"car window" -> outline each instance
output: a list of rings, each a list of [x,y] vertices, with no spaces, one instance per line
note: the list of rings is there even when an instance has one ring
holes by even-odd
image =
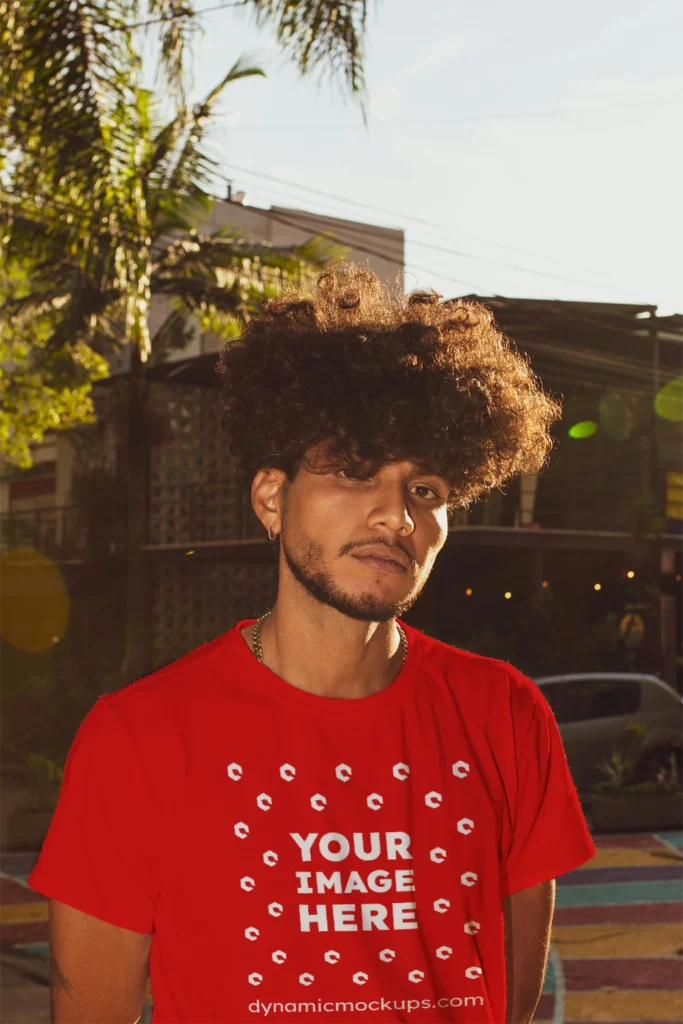
[[[541,685],[542,690],[552,710],[558,724],[634,714],[640,707],[640,683],[636,680],[604,679],[585,678],[580,680],[566,680]]]

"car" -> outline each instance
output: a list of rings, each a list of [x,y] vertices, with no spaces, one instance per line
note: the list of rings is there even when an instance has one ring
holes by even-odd
[[[678,692],[654,674],[596,672],[592,673],[545,676],[534,680],[548,701],[558,725],[572,776],[582,803],[588,802],[594,784],[607,778],[596,765],[604,758],[608,758],[615,747],[625,747],[630,754],[626,729],[634,721],[646,727],[642,750],[634,769],[633,781],[640,781],[654,776],[661,766],[669,766],[671,754],[675,757],[680,779],[683,724],[683,699]]]

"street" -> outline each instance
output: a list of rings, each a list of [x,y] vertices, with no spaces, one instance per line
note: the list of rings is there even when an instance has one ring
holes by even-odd
[[[546,981],[533,1024],[566,1024],[602,1021],[613,1024],[681,1022],[683,1013],[683,832],[665,832],[657,834],[637,833],[593,836],[598,855],[584,866],[558,879],[551,951]],[[2,980],[2,1018],[5,1024],[49,1024],[47,902],[24,884],[35,860],[35,853],[3,853],[0,857]],[[150,988],[141,1024],[151,1021],[151,992]]]

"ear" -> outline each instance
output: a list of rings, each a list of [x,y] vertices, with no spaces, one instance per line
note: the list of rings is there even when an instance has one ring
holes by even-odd
[[[282,512],[285,487],[287,480],[285,471],[276,469],[262,469],[257,472],[252,483],[251,492],[251,500],[253,509],[266,530],[270,530],[277,535],[281,529]]]

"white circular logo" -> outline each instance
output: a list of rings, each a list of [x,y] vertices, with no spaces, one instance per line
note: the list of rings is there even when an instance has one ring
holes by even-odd
[[[285,962],[287,958],[287,956],[285,952],[281,950],[277,950],[272,953],[271,957],[274,963],[281,964]]]
[[[376,811],[380,809],[383,804],[383,798],[380,794],[372,793],[367,798],[367,805],[370,810]]]
[[[234,827],[234,833],[238,838],[243,839],[247,837],[249,833],[249,828],[247,824],[243,822],[237,822]]]
[[[315,794],[310,800],[311,806],[314,810],[321,811],[325,808],[327,802],[325,797],[321,794]]]
[[[424,980],[424,972],[420,970],[414,970],[408,973],[408,979],[414,983],[418,983]]]
[[[263,976],[256,972],[249,974],[248,978],[249,984],[256,986],[260,985],[263,980]]]
[[[309,986],[313,983],[314,979],[313,975],[309,973],[303,973],[299,975],[299,981],[301,985]]]
[[[249,927],[245,929],[245,936],[248,940],[255,941],[259,936],[259,932],[258,928],[254,927]]]
[[[296,770],[291,764],[285,763],[280,767],[279,772],[280,775],[283,780],[288,782],[293,780],[296,774]]]
[[[444,898],[440,898],[435,901],[433,905],[435,911],[441,913],[445,913],[449,909],[451,904],[449,900]]]
[[[463,818],[458,821],[457,826],[458,831],[463,834],[467,835],[471,833],[474,828],[474,823],[471,819]]]
[[[438,848],[433,848],[430,852],[430,859],[435,863],[441,863],[445,860],[447,856],[447,852],[442,848],[436,847]]]
[[[461,884],[469,886],[473,886],[478,879],[478,875],[474,872],[469,871],[461,874]]]
[[[253,890],[255,887],[255,883],[254,879],[248,876],[245,876],[240,879],[240,885],[243,890],[248,892]]]
[[[470,935],[474,935],[478,933],[480,929],[480,924],[475,921],[469,921],[464,926],[464,932]]]
[[[451,947],[444,945],[437,948],[436,953],[437,957],[443,960],[448,959],[452,955],[453,951]]]
[[[283,907],[280,903],[275,902],[268,904],[268,912],[271,916],[278,917],[282,915],[283,911]]]
[[[263,859],[264,863],[268,866],[274,866],[278,861],[278,855],[273,851],[266,851],[263,855]]]
[[[336,776],[340,781],[345,782],[349,781],[351,777],[352,773],[351,767],[343,763],[336,766],[335,771]]]
[[[336,964],[340,959],[340,953],[334,950],[329,950],[325,952],[324,957],[325,961],[330,964]]]
[[[388,948],[384,948],[379,954],[379,958],[384,962],[390,962],[394,960],[396,955],[395,951]]]
[[[227,766],[227,773],[230,778],[235,781],[239,781],[242,777],[242,767],[238,764],[233,762]]]
[[[431,791],[425,795],[425,803],[428,807],[433,808],[438,808],[442,803],[442,795],[435,791]]]
[[[410,769],[407,764],[400,762],[393,766],[392,772],[395,778],[401,781],[407,779],[410,773]]]
[[[272,799],[269,795],[265,793],[260,793],[257,797],[256,801],[259,808],[264,811],[268,811],[272,806]]]
[[[460,760],[452,764],[452,771],[454,775],[459,778],[464,778],[469,773],[470,767],[468,763],[462,760]]]
[[[465,970],[465,976],[469,979],[473,980],[479,978],[482,974],[482,969],[476,966],[472,966]]]
[[[355,984],[362,985],[366,983],[369,979],[367,974],[363,972],[357,972],[353,974],[353,979],[352,979]]]

